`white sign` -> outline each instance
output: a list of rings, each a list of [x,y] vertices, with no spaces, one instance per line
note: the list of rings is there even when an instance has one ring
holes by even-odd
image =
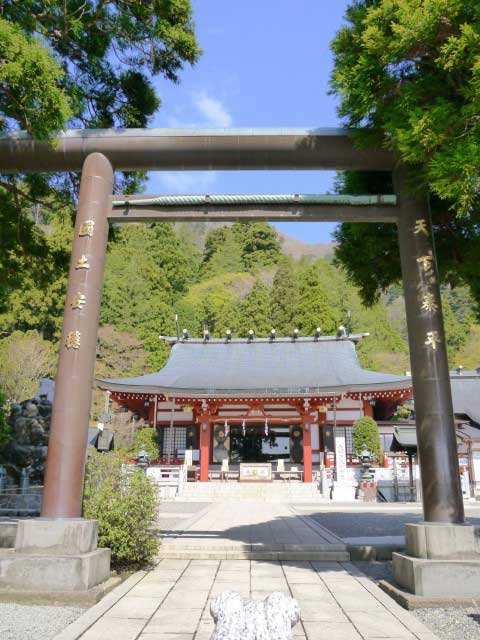
[[[342,483],[347,481],[347,466],[346,451],[345,436],[335,436],[335,450],[336,462],[337,482]]]

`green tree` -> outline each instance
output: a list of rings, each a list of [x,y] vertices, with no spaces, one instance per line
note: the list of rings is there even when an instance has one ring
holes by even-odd
[[[73,230],[70,217],[65,215],[54,218],[48,226],[35,224],[31,217],[23,216],[19,219],[13,208],[9,207],[7,198],[5,209],[0,206],[0,224],[5,232],[5,239],[0,251],[0,325],[7,331],[19,331],[37,330],[45,338],[52,341],[59,339],[65,300],[67,276]],[[0,186],[0,203],[2,191]]]
[[[60,78],[62,87],[70,99],[73,111],[72,123],[84,127],[145,127],[160,103],[151,77],[161,75],[176,83],[184,63],[194,64],[200,53],[194,34],[190,0],[171,0],[167,2],[142,2],[128,3],[121,0],[88,0],[80,4],[75,0],[3,0],[2,5],[2,17],[15,25],[30,37],[37,36],[49,46],[66,73]],[[48,135],[52,130],[60,129],[70,114],[66,114],[44,132]],[[54,95],[48,104],[49,118],[61,102]],[[17,119],[17,123],[34,133],[29,122]],[[33,93],[29,82],[24,82],[25,90]]]
[[[160,455],[160,445],[157,431],[155,428],[145,427],[146,428],[137,429],[134,434],[134,440],[131,446],[122,451],[121,453],[130,457],[135,457],[142,449],[147,452],[149,461],[152,462],[158,459]]]
[[[401,358],[409,353],[406,343],[394,328],[389,320],[386,307],[381,301],[369,308],[359,310],[359,320],[362,326],[362,330],[371,334],[366,338],[361,340],[357,348],[357,353],[362,366],[368,369],[385,371],[384,363],[389,359],[385,357],[388,353],[394,360],[387,370],[391,370],[392,365],[394,369],[390,372],[402,374],[409,368],[407,357]],[[399,369],[395,368],[400,365]]]
[[[46,47],[37,42],[32,35],[25,35],[19,27],[5,19],[5,2],[2,2],[2,16],[0,23],[0,130],[8,128],[9,123],[14,122],[29,131],[36,137],[40,139],[48,138],[52,132],[62,129],[64,124],[72,115],[70,101],[64,86],[65,74],[58,60],[53,57]],[[21,4],[16,2],[17,8]]]
[[[456,357],[457,353],[466,342],[468,334],[468,328],[458,321],[449,304],[444,302],[442,305],[445,332],[448,358],[451,368],[455,367]]]
[[[418,176],[433,193],[453,206],[457,212],[468,213],[478,210],[480,170],[478,161],[480,144],[478,59],[480,55],[480,7],[477,0],[429,0],[423,3],[416,0],[354,0],[346,12],[346,25],[338,33],[332,44],[334,55],[334,68],[332,76],[332,89],[341,99],[339,113],[351,127],[367,126],[366,143],[374,141],[390,148],[399,154],[405,162],[423,166]]]
[[[300,297],[296,317],[297,321],[297,325],[303,335],[312,335],[319,326],[325,335],[334,335],[339,325],[339,320],[332,309],[327,292],[327,288],[321,280],[316,265],[311,265],[304,269],[300,274]]]
[[[247,223],[239,222],[232,225],[232,230],[238,242],[242,249],[242,256],[244,264],[247,270],[253,271],[262,267],[275,265],[278,261],[281,255],[281,248],[277,232],[266,222]]]
[[[353,448],[354,453],[358,456],[362,451],[365,444],[368,451],[372,453],[378,464],[382,458],[382,450],[378,426],[376,422],[371,417],[365,416],[354,422],[352,434]]]
[[[299,301],[299,290],[298,281],[291,260],[285,259],[281,263],[274,277],[270,295],[271,303],[271,313],[273,326],[279,335],[290,335],[297,326],[297,313]]]
[[[334,263],[345,269],[349,279],[359,290],[363,302],[368,306],[377,302],[381,294],[401,279],[401,271],[397,229],[395,225],[379,223],[343,223],[333,232],[336,242]],[[477,305],[480,298],[480,287],[477,256],[480,251],[479,217],[475,214],[465,217],[457,217],[447,214],[444,206],[436,197],[431,197],[432,220],[441,281],[456,289],[466,282]],[[387,193],[392,191],[391,176],[376,172],[369,173],[345,172],[335,184],[338,192],[355,194],[368,193]]]
[[[101,324],[110,324],[133,333],[144,341],[144,348],[151,353],[149,360],[152,368],[159,368],[165,363],[169,348],[159,340],[159,334],[172,335],[175,330],[173,304],[185,292],[191,275],[187,252],[178,241],[170,225],[155,225],[151,227],[141,224],[124,226],[117,233],[117,239],[106,256],[105,280],[100,317]]]
[[[0,341],[0,388],[5,392],[8,403],[19,402],[33,397],[38,388],[41,377],[53,377],[56,361],[56,351],[51,343],[41,338],[38,332],[32,331],[24,332],[16,331]]]
[[[416,167],[417,180],[431,193],[431,209],[442,280],[451,284],[468,283],[477,302],[480,298],[478,255],[480,251],[479,210],[480,142],[478,60],[480,49],[480,6],[476,0],[431,0],[421,3],[414,0],[354,0],[346,13],[347,24],[338,33],[332,45],[335,59],[331,90],[340,98],[340,114],[349,127],[367,126],[358,139],[359,144],[388,146],[405,162]],[[343,224],[336,235],[337,245],[336,256],[361,290],[364,303],[371,303],[378,299],[378,293],[400,277],[396,230],[393,225]],[[390,192],[388,177],[347,174],[345,186],[355,189],[363,181],[364,193]]]
[[[189,315],[194,323],[186,327],[192,335],[201,335],[205,326],[208,328],[212,335],[222,336],[227,329],[237,331],[238,317],[238,306],[241,300],[251,290],[253,283],[253,278],[250,274],[242,273],[226,273],[192,285],[185,297],[178,304],[179,311]]]
[[[49,139],[55,145],[55,134],[67,126],[77,126],[82,128],[146,126],[160,104],[152,79],[159,75],[177,83],[184,63],[194,64],[200,53],[194,34],[190,0],[170,0],[166,2],[125,2],[121,0],[88,0],[80,3],[76,0],[6,0],[1,3],[0,34],[0,132],[22,128],[38,139]],[[45,255],[45,244],[26,219],[33,203],[49,209],[56,216],[73,214],[73,206],[78,180],[74,174],[57,175],[33,174],[24,176],[0,176],[0,224],[2,228],[2,239],[0,247],[0,314],[5,300],[3,276],[15,253],[22,269],[27,269],[30,256],[38,259],[36,271],[28,274],[41,279],[42,271],[50,271],[49,256]],[[119,180],[118,188],[126,192],[139,188],[144,175],[129,173]],[[68,204],[68,212],[53,205],[52,200]],[[15,278],[9,275],[6,286],[7,290]],[[56,294],[47,292],[47,300]],[[50,326],[45,332],[51,335]]]
[[[238,312],[239,312],[237,328],[239,335],[243,337],[248,337],[249,330],[253,330],[256,336],[260,337],[264,337],[268,336],[272,328],[270,305],[270,298],[268,290],[261,280],[256,280],[252,289],[248,295],[243,299],[239,306]]]
[[[243,266],[242,251],[232,230],[227,227],[222,227],[211,230],[208,234],[205,241],[203,260],[201,267],[201,271],[202,277],[207,279],[220,274],[229,272],[234,273],[243,271]]]

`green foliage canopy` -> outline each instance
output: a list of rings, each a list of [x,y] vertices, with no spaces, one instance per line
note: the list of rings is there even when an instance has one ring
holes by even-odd
[[[259,337],[265,337],[269,335],[272,328],[271,315],[270,298],[268,290],[264,283],[260,280],[256,280],[251,290],[239,305],[239,313],[238,322],[236,329],[239,335],[243,337],[248,337],[250,330],[253,330],[255,335]]]
[[[134,458],[143,448],[147,453],[149,462],[152,462],[156,460],[160,457],[160,445],[157,430],[154,428],[147,427],[136,430],[134,434],[134,441],[132,445],[126,449],[124,453]]]
[[[144,127],[159,106],[160,102],[150,76],[162,75],[176,83],[185,62],[193,64],[201,54],[194,35],[190,0],[127,2],[123,0],[61,0],[3,0],[2,5],[2,16],[31,36],[35,35],[48,44],[67,73],[61,79],[61,85],[70,100],[73,111],[72,124],[89,128],[112,127]],[[70,117],[68,112],[64,118],[45,130],[47,134],[60,127]],[[31,126],[26,129],[35,133]]]
[[[384,145],[398,154],[404,162],[414,166],[417,183],[430,191],[432,217],[441,279],[453,286],[467,282],[478,304],[480,300],[480,285],[478,256],[480,252],[480,163],[480,61],[480,6],[476,0],[354,0],[347,11],[345,25],[333,40],[334,64],[331,89],[340,99],[340,114],[349,127],[367,127],[358,138],[359,145]],[[363,301],[367,304],[375,303],[380,292],[401,277],[396,230],[393,225],[342,224],[336,234],[336,258],[346,269],[353,282],[360,287]],[[344,193],[391,193],[390,177],[347,172],[343,184],[337,185],[337,190]]]
[[[31,330],[24,333],[16,331],[0,341],[0,388],[6,393],[8,403],[19,402],[33,397],[38,388],[40,377],[52,377],[55,368],[56,350],[50,341],[42,339],[38,332]]]
[[[478,117],[480,110],[480,4],[474,0],[354,0],[346,12],[346,25],[338,33],[332,44],[334,59],[332,89],[341,99],[339,112],[351,127],[365,126],[374,131],[367,135],[367,142],[377,141],[399,153],[404,161],[422,167],[419,176],[434,194],[450,203],[458,213],[467,214],[478,210],[480,171],[480,123]]]
[[[378,427],[376,422],[371,417],[365,416],[355,421],[352,432],[353,450],[357,457],[361,453],[365,445],[369,452],[372,453],[378,463],[382,458],[382,451]]]
[[[278,261],[281,255],[281,248],[277,232],[266,222],[238,222],[233,224],[232,229],[238,243],[242,249],[242,256],[245,268],[251,271],[264,267],[275,265]]]
[[[62,83],[65,79],[64,71],[59,63],[44,46],[40,45],[31,35],[25,35],[17,25],[9,23],[6,19],[0,17],[0,131],[8,128],[9,123],[14,122],[32,133],[36,138],[47,139],[53,131],[62,129],[64,124],[72,115],[69,98]],[[4,3],[2,3],[2,14],[4,10]]]
[[[294,330],[297,326],[297,317],[296,317],[299,301],[299,288],[298,281],[291,260],[284,259],[280,264],[278,269],[274,277],[271,292],[272,325],[276,330],[279,335],[291,335]]]
[[[300,295],[298,308],[296,316],[297,322],[297,327],[301,330],[304,335],[312,335],[318,326],[325,335],[334,335],[340,323],[338,318],[336,318],[329,301],[326,289],[326,282],[322,282],[317,266],[313,264],[300,273]]]

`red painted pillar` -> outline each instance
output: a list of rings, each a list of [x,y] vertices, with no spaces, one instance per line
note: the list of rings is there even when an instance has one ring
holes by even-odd
[[[211,427],[211,423],[208,417],[202,415],[200,418],[200,482],[208,482],[209,463],[210,455]]]
[[[364,416],[367,416],[373,418],[373,406],[371,405],[369,400],[363,400],[363,410]]]
[[[303,478],[305,483],[311,483],[313,479],[312,468],[312,457],[311,434],[311,419],[310,415],[303,417],[303,454],[304,474]]]

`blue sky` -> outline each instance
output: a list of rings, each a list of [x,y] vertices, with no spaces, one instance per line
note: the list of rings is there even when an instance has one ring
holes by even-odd
[[[156,81],[163,105],[151,125],[158,127],[339,126],[335,99],[328,95],[328,82],[333,60],[328,45],[340,26],[348,0],[246,0],[235,2],[220,0],[193,0],[197,37],[204,53],[195,67],[186,67],[181,74],[181,82],[177,86],[163,79]],[[331,172],[304,171],[232,172],[178,172],[152,173],[148,187],[149,193],[325,193],[331,190],[334,176]],[[327,223],[281,223],[274,226],[290,235],[311,242],[328,242],[334,225]]]

